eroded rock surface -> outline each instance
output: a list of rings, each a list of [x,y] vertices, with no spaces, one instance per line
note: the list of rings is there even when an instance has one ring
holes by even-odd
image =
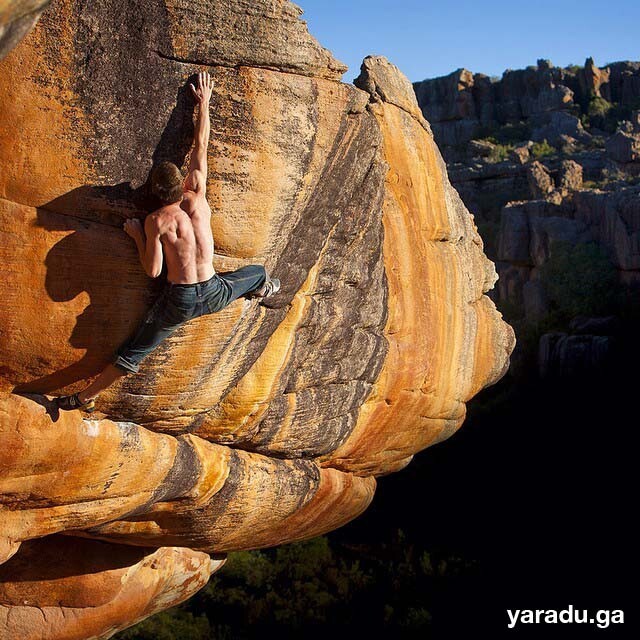
[[[34,27],[42,12],[51,0],[0,0],[0,60],[19,43],[18,42]]]
[[[211,560],[207,554],[184,548],[170,548],[146,549],[60,536],[25,543],[17,555],[0,567],[0,628],[7,640],[39,640],[43,638],[63,638],[67,640],[84,640],[88,638],[106,638],[135,622],[187,599],[206,584],[211,574],[223,565],[223,560]]]
[[[418,451],[451,435],[464,421],[466,401],[505,372],[515,338],[486,294],[497,278],[470,216],[449,181],[441,156],[407,79],[383,58],[367,58],[356,87],[339,82],[343,66],[309,36],[296,8],[285,0],[217,3],[168,0],[90,3],[56,0],[31,34],[0,65],[0,259],[5,266],[0,313],[0,427],[5,445],[0,453],[0,553],[7,562],[4,581],[19,580],[19,558],[40,538],[61,532],[175,555],[174,546],[218,554],[307,538],[338,527],[362,512],[373,498],[377,476],[403,468]],[[204,67],[214,78],[208,190],[219,271],[259,261],[284,282],[280,293],[263,304],[241,299],[219,313],[188,323],[146,360],[139,375],[128,377],[99,399],[96,419],[86,420],[78,413],[58,415],[44,394],[71,392],[101,369],[137,325],[157,291],[139,267],[134,247],[120,227],[127,217],[144,214],[149,205],[143,185],[154,162],[164,158],[186,166],[193,127],[187,80]],[[95,608],[95,636],[104,637],[161,607],[135,596],[139,608]],[[42,638],[67,638],[46,617],[37,627]],[[193,591],[170,589],[158,602],[167,608]],[[13,633],[22,613],[4,618],[6,632]],[[0,604],[18,608],[19,602],[2,595]],[[167,568],[168,585],[181,583]],[[117,567],[93,571],[99,577]]]

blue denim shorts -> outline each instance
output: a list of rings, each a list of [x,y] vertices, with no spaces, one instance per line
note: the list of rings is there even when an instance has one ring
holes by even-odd
[[[149,311],[144,321],[134,336],[118,350],[117,357],[113,364],[128,373],[138,372],[141,361],[163,341],[185,323],[195,318],[220,311],[238,298],[261,288],[267,280],[266,269],[260,265],[249,265],[232,272],[214,275],[211,279],[201,283],[185,285],[168,283]]]

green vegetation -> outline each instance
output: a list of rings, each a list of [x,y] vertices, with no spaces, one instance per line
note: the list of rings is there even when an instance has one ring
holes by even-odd
[[[568,332],[571,320],[578,316],[595,316],[615,315],[624,303],[624,292],[618,281],[616,270],[603,250],[595,243],[582,243],[574,245],[564,242],[552,242],[549,258],[540,269],[540,278],[549,302],[549,313],[535,322],[525,318],[523,305],[509,300],[501,300],[498,306],[506,321],[514,327],[518,339],[517,356],[512,359],[511,374],[515,380],[523,381],[531,377],[537,369],[537,354],[540,337],[546,333],[556,331]]]
[[[496,163],[504,161],[508,159],[510,153],[514,146],[512,145],[495,144],[494,148],[491,151],[487,158],[488,161],[492,163]]]
[[[583,113],[581,117],[582,124],[585,128],[596,127],[608,133],[614,133],[622,121],[631,119],[631,115],[634,110],[640,109],[640,100],[636,100],[634,103],[624,106],[610,102],[599,96],[591,95],[588,104],[583,106]]]
[[[538,159],[544,157],[554,155],[558,152],[553,146],[549,144],[546,139],[541,142],[534,143],[531,149],[531,154],[534,158]]]
[[[115,637],[119,640],[208,640],[211,636],[211,628],[207,619],[204,615],[197,616],[176,606],[176,608],[161,612],[122,632]],[[224,634],[216,633],[216,639],[221,640],[225,638]]]
[[[640,184],[640,175],[632,175],[626,174],[622,171],[618,170],[604,168],[601,173],[601,178],[598,180],[589,180],[582,182],[585,189],[597,189],[604,190],[618,187],[622,188],[627,187],[636,186]]]
[[[353,550],[331,542],[326,536],[270,550],[233,553],[219,573],[214,575],[208,585],[185,604],[148,619],[116,636],[118,640],[237,640],[243,638],[263,638],[265,633],[283,634],[287,637],[322,636],[355,623],[361,629],[369,622],[371,629],[400,633],[407,630],[423,634],[432,622],[429,603],[443,583],[462,573],[475,570],[473,564],[454,557],[444,557],[420,549],[408,541],[402,531],[398,531],[389,543]]]
[[[549,259],[541,268],[541,279],[545,287],[556,323],[564,324],[572,318],[581,315],[594,316],[610,314],[615,307],[618,287],[616,270],[605,253],[594,243],[578,244],[574,246],[560,242],[556,242],[551,245]]]
[[[590,120],[596,118],[606,118],[606,117],[613,107],[613,104],[601,97],[597,96],[593,96],[590,100],[587,109],[587,115]]]

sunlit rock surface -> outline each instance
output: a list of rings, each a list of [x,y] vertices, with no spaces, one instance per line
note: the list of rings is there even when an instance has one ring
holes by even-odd
[[[146,549],[60,536],[25,543],[17,555],[0,567],[0,629],[7,640],[39,640],[43,638],[63,638],[67,640],[84,640],[88,638],[106,638],[136,621],[187,599],[206,584],[211,574],[224,563],[220,560],[211,560],[207,554],[184,548]]]
[[[0,315],[0,433],[0,558],[9,559],[1,579],[19,581],[21,554],[32,553],[33,539],[61,532],[170,554],[194,552],[187,560],[202,579],[209,567],[202,554],[270,546],[314,536],[338,527],[363,512],[374,496],[376,477],[403,468],[415,453],[450,436],[464,420],[466,401],[505,372],[515,338],[485,294],[497,278],[470,217],[448,179],[444,165],[406,77],[382,58],[367,58],[356,87],[339,82],[344,67],[309,36],[295,6],[283,0],[215,3],[172,0],[88,3],[56,0],[30,35],[0,63],[0,259],[4,266]],[[144,362],[140,374],[126,378],[99,399],[96,419],[84,420],[79,412],[59,415],[45,395],[76,391],[84,379],[97,374],[140,321],[159,287],[142,273],[132,241],[120,229],[125,218],[144,214],[148,201],[143,186],[154,161],[167,158],[186,166],[193,129],[193,106],[185,83],[199,70],[208,68],[214,79],[208,191],[219,271],[258,262],[283,281],[281,293],[263,304],[241,299],[219,313],[188,323]],[[189,595],[202,584],[189,578],[189,585],[151,603],[139,595],[135,609],[95,606],[90,632],[101,638]],[[72,638],[53,623],[65,612],[38,619],[40,638]],[[0,619],[9,635],[27,612]],[[170,562],[162,571],[166,584],[179,585],[182,569],[172,577]],[[19,603],[0,591],[0,605],[18,607]],[[92,569],[96,577],[123,567]],[[83,581],[83,564],[73,578]]]

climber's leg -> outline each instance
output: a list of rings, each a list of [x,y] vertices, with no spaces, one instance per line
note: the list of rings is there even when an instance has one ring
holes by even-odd
[[[280,284],[279,280],[272,280],[268,275],[265,268],[261,265],[249,265],[232,272],[220,275],[220,277],[228,286],[231,292],[228,303],[244,295],[250,294],[253,297],[267,297],[267,295],[272,295],[280,288]]]
[[[78,408],[91,409],[86,405],[94,399],[103,391],[124,375],[138,372],[141,361],[154,350],[167,338],[194,315],[196,295],[194,290],[185,288],[177,290],[167,288],[156,301],[148,313],[144,321],[132,339],[123,345],[118,351],[116,360],[102,371],[95,381],[73,396],[63,396],[55,400],[61,410],[72,410]]]
[[[113,365],[114,364],[109,364],[91,384],[85,389],[77,394],[76,395],[79,401],[83,404],[88,403],[96,398],[100,393],[126,374],[124,370]],[[92,408],[87,409],[92,411]]]
[[[69,411],[79,409],[89,412],[93,412],[95,405],[94,400],[100,393],[126,374],[124,370],[113,365],[109,364],[90,385],[83,390],[75,394],[59,397],[55,399],[56,406],[61,410]]]
[[[195,316],[197,296],[195,287],[169,285],[156,301],[144,321],[133,338],[119,349],[113,365],[123,371],[124,374],[138,372],[141,361],[153,351],[167,338],[186,322]]]
[[[227,304],[242,296],[258,290],[263,287],[268,279],[266,269],[260,265],[248,265],[232,272],[220,274],[220,278],[229,286],[230,294]]]

